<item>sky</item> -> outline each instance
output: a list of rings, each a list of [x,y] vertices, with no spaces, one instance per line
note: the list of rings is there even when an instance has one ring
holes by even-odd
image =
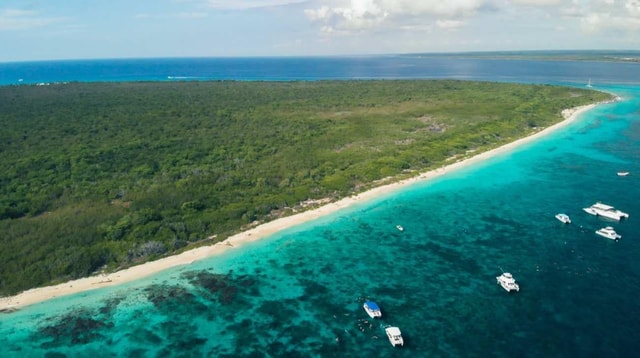
[[[357,55],[444,52],[600,49],[640,50],[640,0],[91,0],[0,0],[0,62],[68,59],[178,57],[306,56]]]

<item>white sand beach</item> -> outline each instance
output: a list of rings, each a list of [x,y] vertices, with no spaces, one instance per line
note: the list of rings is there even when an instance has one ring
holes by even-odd
[[[112,286],[139,279],[164,270],[181,265],[187,265],[195,261],[214,256],[229,250],[233,250],[248,242],[254,241],[271,235],[279,231],[337,211],[355,204],[367,201],[415,183],[419,181],[429,180],[466,166],[509,151],[521,145],[532,141],[573,122],[584,112],[594,108],[597,104],[592,104],[562,111],[565,120],[529,136],[515,141],[500,147],[422,174],[413,178],[377,187],[350,197],[314,209],[278,219],[255,227],[249,230],[230,237],[223,241],[210,246],[197,248],[183,253],[136,266],[106,275],[94,276],[76,280],[53,286],[31,289],[14,296],[0,298],[0,311],[9,311],[16,310],[22,307],[54,298],[108,286]]]

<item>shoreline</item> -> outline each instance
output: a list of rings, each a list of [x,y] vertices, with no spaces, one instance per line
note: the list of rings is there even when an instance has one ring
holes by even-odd
[[[535,140],[574,122],[584,113],[605,102],[601,102],[562,110],[564,120],[527,136],[501,146],[426,172],[414,177],[376,187],[368,190],[313,209],[277,219],[257,226],[246,231],[231,236],[224,240],[213,245],[196,248],[185,252],[135,266],[108,274],[88,277],[66,282],[61,284],[30,289],[14,296],[0,297],[0,312],[12,312],[24,307],[59,297],[105,287],[117,285],[137,280],[160,272],[167,269],[179,266],[187,265],[193,262],[215,256],[253,241],[270,236],[280,231],[335,212],[358,203],[362,203],[392,192],[416,183],[436,178],[451,172],[498,155],[509,152],[517,147]]]

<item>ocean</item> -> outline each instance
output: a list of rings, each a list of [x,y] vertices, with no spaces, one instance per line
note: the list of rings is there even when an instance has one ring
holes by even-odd
[[[452,78],[584,86],[590,77],[595,88],[620,95],[619,102],[601,105],[568,126],[507,153],[286,230],[212,258],[176,268],[134,282],[51,300],[0,316],[0,356],[5,357],[173,357],[635,357],[640,346],[640,303],[637,298],[640,291],[640,190],[640,72],[637,64],[598,62],[446,59],[425,59],[387,56],[357,58],[201,59],[82,61],[0,64],[0,84],[55,82],[171,80],[182,77],[212,80],[304,80],[370,78]],[[600,200],[631,214],[629,219],[614,223],[586,214],[582,209]],[[383,325],[397,325],[402,331],[406,346],[394,349],[385,337]],[[503,270],[512,273],[520,285],[520,293],[508,293],[495,282]],[[370,319],[361,307],[365,299],[373,299],[382,307],[383,319]],[[617,242],[595,235],[594,230],[612,225],[623,237]],[[569,214],[574,222],[566,226],[553,217],[558,211]],[[630,176],[619,177],[617,171],[630,171]]]
[[[197,80],[259,80],[270,81],[348,79],[450,78],[468,80],[483,80],[509,82],[587,84],[590,78],[594,84],[636,84],[640,82],[639,63],[595,61],[545,61],[504,59],[487,57],[479,58],[467,58],[460,56],[391,55],[387,56],[319,57],[196,58],[124,59],[100,60],[76,60],[0,63],[0,85],[49,83],[78,81],[82,82],[105,81],[174,81]]]

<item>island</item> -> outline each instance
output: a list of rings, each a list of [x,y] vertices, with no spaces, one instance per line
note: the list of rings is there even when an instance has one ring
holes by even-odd
[[[172,266],[188,263],[258,238],[403,185],[432,177],[475,160],[480,160],[554,128],[595,103],[612,100],[614,96],[585,88],[445,80],[347,80],[341,81],[249,82],[224,81],[190,82],[68,83],[46,86],[24,85],[0,87],[0,122],[4,128],[0,135],[0,232],[0,291],[5,307],[33,303],[8,297],[29,289],[57,291],[39,299],[126,281]]]

